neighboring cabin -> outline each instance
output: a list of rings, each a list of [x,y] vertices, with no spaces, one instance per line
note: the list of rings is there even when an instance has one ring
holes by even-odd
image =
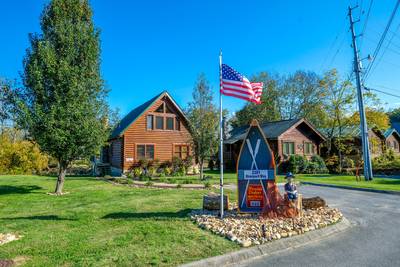
[[[380,156],[388,149],[392,149],[396,153],[400,153],[400,136],[396,129],[391,128],[384,132],[376,128],[371,128],[368,132],[370,152],[371,157],[374,158]],[[333,136],[334,139],[338,137],[338,136],[342,136],[342,143],[348,148],[357,148],[352,150],[349,155],[358,155],[361,150],[362,144],[360,132],[360,128],[357,124],[353,126],[346,126],[341,129],[341,134],[339,134],[339,130],[336,128],[333,132],[329,133],[327,129],[320,130],[327,136]],[[333,145],[332,150],[336,154],[338,149]]]
[[[306,119],[292,119],[290,120],[286,120],[262,123],[260,125],[275,156],[278,161],[282,161],[286,159],[291,155],[302,155],[310,158],[313,155],[319,155],[320,153],[321,144],[325,141],[325,137],[313,126]],[[229,162],[231,168],[235,166],[244,137],[245,137],[248,126],[244,126],[233,129],[230,133],[230,137],[224,141],[224,156],[225,162]]]
[[[109,139],[109,146],[104,149],[102,157],[103,161],[111,164],[112,173],[119,174],[129,170],[133,167],[137,166],[140,159],[153,160],[160,160],[160,162],[171,161],[174,156],[184,159],[188,157],[191,153],[191,136],[188,125],[188,121],[182,110],[168,93],[165,91],[134,109],[124,117],[113,131]]]

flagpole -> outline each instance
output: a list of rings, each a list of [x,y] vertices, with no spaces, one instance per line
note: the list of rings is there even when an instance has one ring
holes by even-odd
[[[220,50],[219,60],[220,68],[220,94],[219,92],[220,100],[220,147],[219,151],[220,161],[220,218],[222,219],[224,215],[224,199],[223,178],[223,165],[224,167],[223,160],[223,126],[222,105],[222,92],[221,94],[222,88],[222,50]]]

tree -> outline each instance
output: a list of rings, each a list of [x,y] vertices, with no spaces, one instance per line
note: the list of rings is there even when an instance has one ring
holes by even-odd
[[[349,111],[351,111],[355,100],[355,89],[351,82],[347,79],[341,80],[336,70],[333,69],[325,73],[324,78],[319,82],[324,91],[325,98],[324,107],[327,116],[326,123],[328,142],[328,153],[330,153],[334,137],[336,140],[336,145],[339,151],[339,167],[341,172],[342,153],[341,152],[341,142],[343,135],[343,128],[350,123],[347,117]],[[333,136],[337,129],[338,136]]]
[[[41,34],[30,34],[30,47],[27,51],[24,61],[23,86],[20,90],[15,90],[15,101],[18,123],[28,131],[32,139],[37,142],[43,151],[57,159],[59,164],[59,169],[55,193],[62,194],[66,171],[71,162],[76,159],[90,156],[100,149],[107,137],[107,131],[105,122],[107,107],[105,100],[107,93],[100,75],[100,54],[99,31],[94,25],[92,19],[92,12],[87,0],[52,0],[45,8],[41,17]]]
[[[400,122],[400,108],[396,108],[394,109],[389,112],[388,113],[389,118],[391,122]]]
[[[325,95],[324,90],[320,84],[320,78],[316,73],[308,71],[303,71],[299,70],[285,79],[283,83],[282,94],[279,101],[281,106],[281,117],[285,119],[290,119],[303,117],[307,119],[317,127],[320,127],[325,124],[326,116],[323,106],[323,101],[321,101]]]
[[[11,120],[11,113],[10,98],[10,94],[12,86],[11,82],[7,80],[0,79],[0,134],[3,132],[6,125],[7,121]]]
[[[370,108],[366,108],[365,112],[368,126],[368,128],[373,128],[375,127],[381,130],[385,130],[390,127],[389,126],[389,117],[384,111],[377,109]],[[357,110],[349,119],[351,124],[356,125],[360,125],[360,118],[359,113]]]
[[[217,108],[214,106],[212,92],[204,74],[200,74],[192,93],[193,100],[189,103],[187,113],[188,118],[192,135],[194,152],[196,160],[199,164],[200,170],[200,179],[203,179],[204,165],[205,160],[213,155],[215,155],[218,150],[218,142],[219,116]]]
[[[235,127],[246,125],[250,123],[252,119],[256,119],[260,122],[271,121],[279,120],[281,118],[279,108],[279,90],[278,86],[279,78],[278,76],[274,77],[266,72],[262,72],[257,75],[255,75],[250,79],[255,82],[263,82],[264,85],[262,94],[261,99],[262,104],[257,105],[253,103],[248,102],[242,109],[235,113],[235,117],[232,121],[232,126]]]

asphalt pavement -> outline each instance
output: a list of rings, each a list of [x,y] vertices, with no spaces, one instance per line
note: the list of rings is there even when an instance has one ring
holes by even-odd
[[[240,264],[240,266],[347,266],[400,266],[400,196],[378,193],[365,192],[341,189],[312,186],[307,185],[299,188],[304,197],[316,196],[320,196],[327,200],[329,206],[339,208],[345,216],[353,225],[350,229],[321,241],[309,244],[299,248],[287,250],[273,255],[259,258]]]

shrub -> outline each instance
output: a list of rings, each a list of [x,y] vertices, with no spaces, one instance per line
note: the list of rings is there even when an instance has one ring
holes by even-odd
[[[212,185],[210,182],[206,182],[205,184],[204,182],[204,187],[208,189],[209,189],[213,186]]]
[[[316,173],[327,173],[328,171],[327,167],[326,166],[325,162],[322,157],[321,157],[318,155],[313,155],[311,158],[310,162],[311,162],[316,165],[315,166]]]
[[[154,177],[156,175],[157,171],[157,169],[153,166],[152,166],[148,168],[147,173],[149,176]]]
[[[290,156],[288,164],[288,171],[296,174],[299,173],[303,173],[306,168],[307,161],[303,156],[297,155],[293,155],[291,156]]]
[[[138,162],[140,167],[143,169],[147,169],[149,166],[149,161],[146,159],[140,159]]]
[[[142,169],[138,167],[134,167],[136,168],[133,168],[132,172],[134,177],[140,177],[142,174]]]
[[[176,187],[178,189],[182,188],[182,185],[181,184],[177,184]]]
[[[147,186],[152,186],[153,184],[153,182],[149,181],[148,181],[144,184]]]
[[[172,168],[174,172],[175,172],[180,169],[184,166],[182,159],[178,157],[173,157],[172,162]]]
[[[339,173],[339,159],[337,155],[333,155],[333,156],[328,157],[325,161],[326,166],[329,171],[329,173]]]
[[[342,167],[345,168],[354,168],[355,166],[354,160],[350,159],[352,158],[344,157],[342,160]]]
[[[172,169],[169,167],[165,167],[164,169],[164,173],[166,176],[170,176],[172,173]]]
[[[48,156],[41,152],[38,145],[34,143],[25,140],[21,141],[12,141],[9,135],[2,134],[0,137],[0,174],[30,174],[34,173],[38,174],[48,167]]]
[[[183,166],[185,169],[185,173],[186,175],[189,170],[190,168],[191,167],[193,166],[193,158],[192,156],[188,156],[184,161],[183,159]]]

